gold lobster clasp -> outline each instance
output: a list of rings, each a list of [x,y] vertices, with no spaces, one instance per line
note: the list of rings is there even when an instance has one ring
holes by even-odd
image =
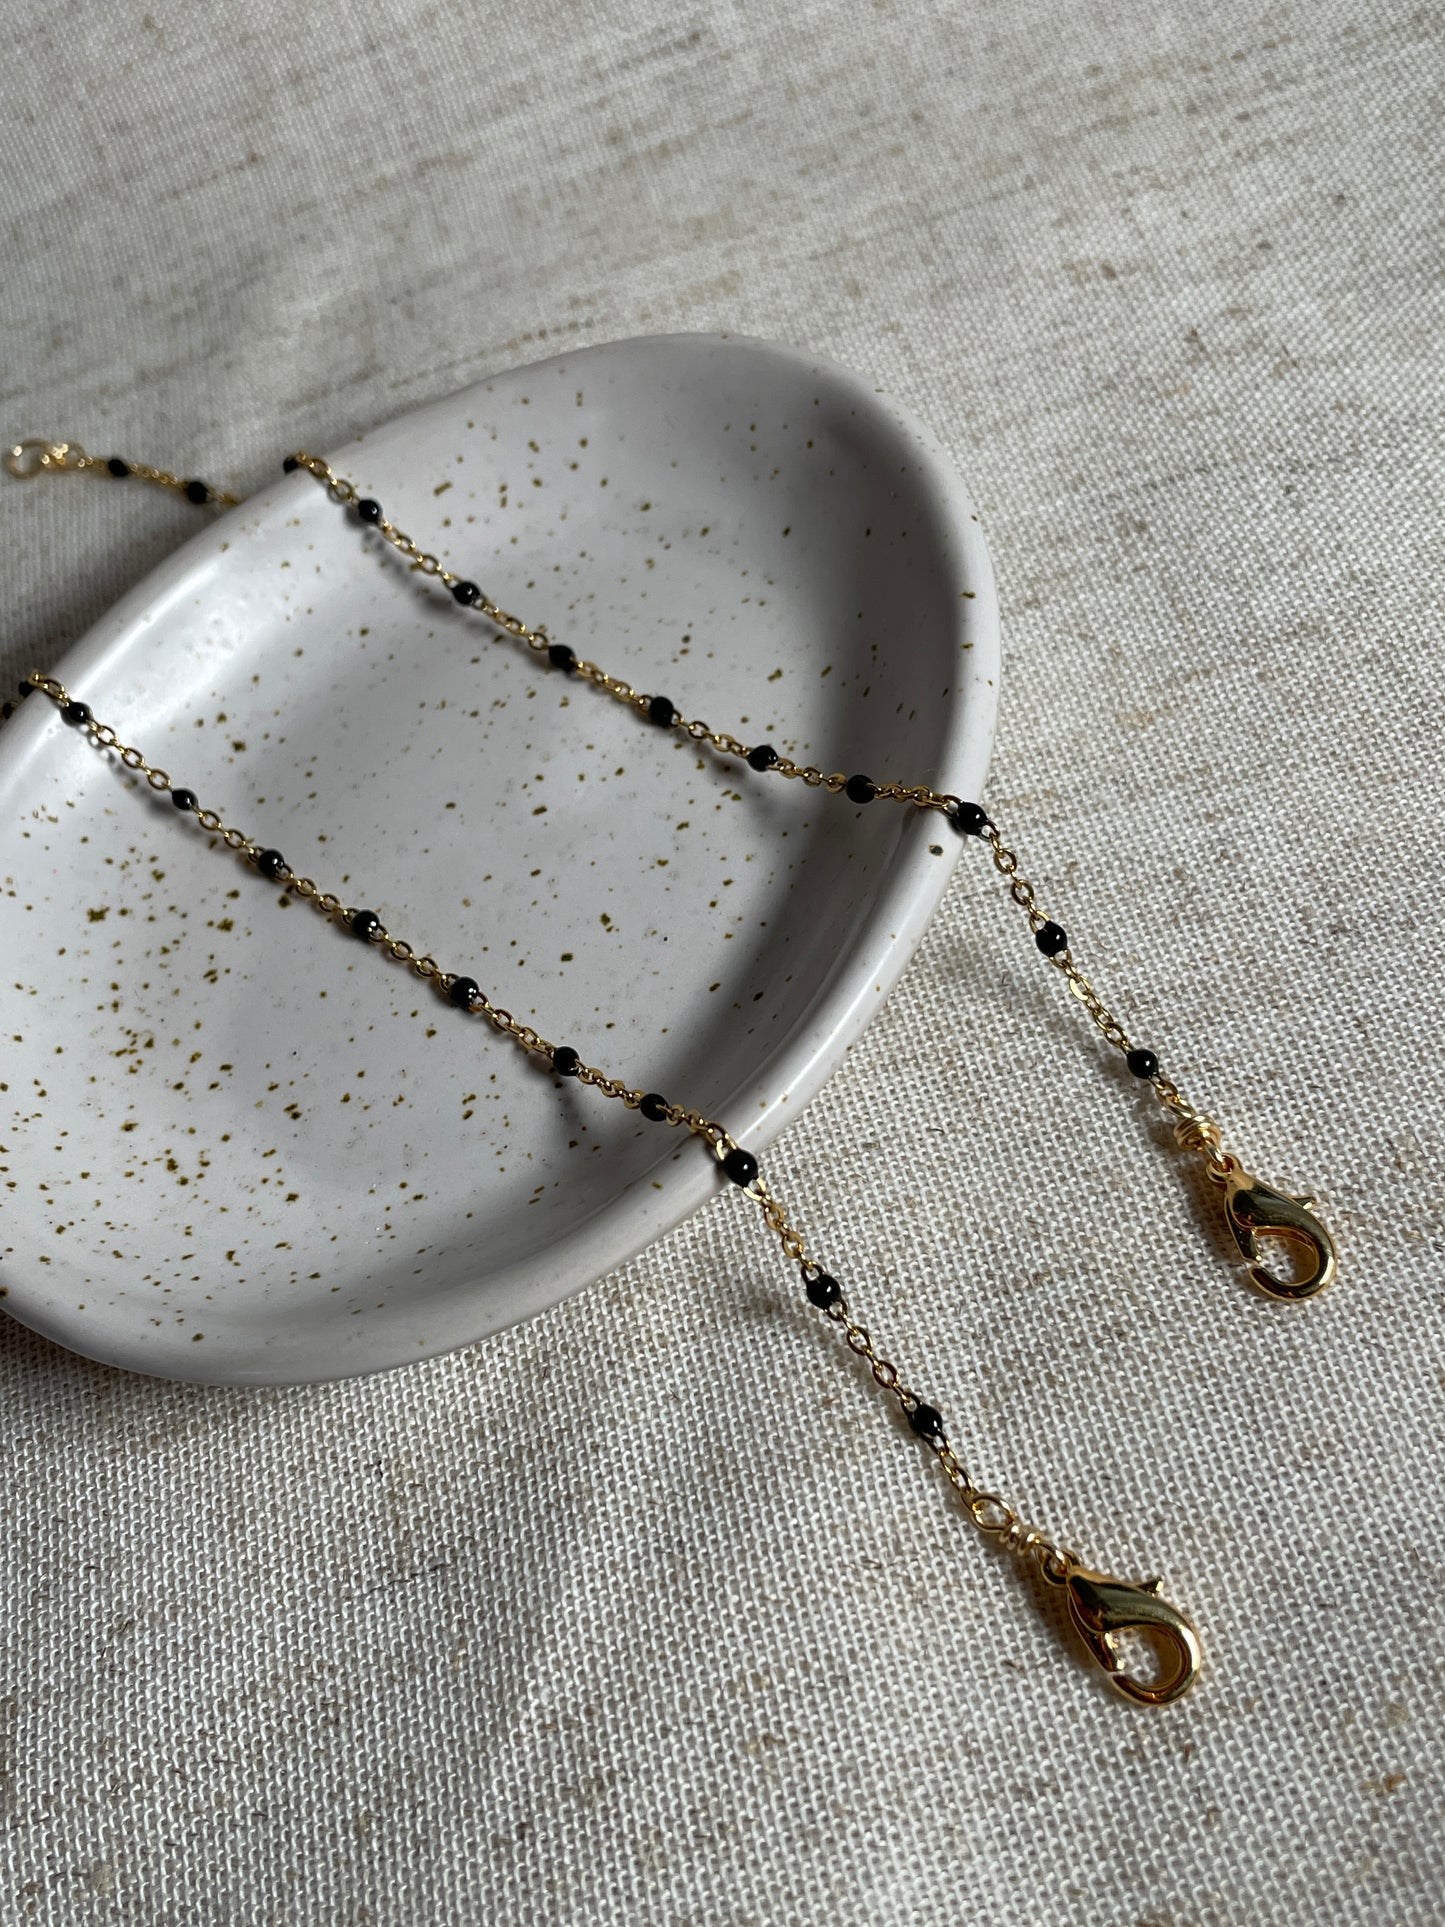
[[[1056,1570],[1045,1569],[1046,1578],[1065,1588],[1070,1621],[1094,1659],[1120,1693],[1140,1704],[1166,1705],[1182,1697],[1194,1683],[1203,1661],[1198,1636],[1184,1614],[1159,1595],[1160,1579],[1156,1577],[1138,1585],[1091,1571],[1067,1553]],[[1156,1680],[1143,1681],[1124,1670],[1114,1642],[1126,1630],[1142,1633],[1160,1652],[1160,1672]]]
[[[1329,1231],[1313,1213],[1314,1197],[1285,1194],[1246,1173],[1233,1158],[1217,1181],[1225,1185],[1225,1218],[1239,1251],[1250,1267],[1249,1274],[1256,1287],[1274,1297],[1295,1300],[1312,1296],[1329,1284],[1336,1271],[1336,1252]],[[1306,1267],[1297,1279],[1283,1279],[1259,1261],[1258,1234],[1274,1237],[1302,1254]]]

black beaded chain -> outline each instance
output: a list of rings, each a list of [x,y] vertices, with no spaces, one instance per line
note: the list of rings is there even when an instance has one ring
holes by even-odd
[[[898,1368],[877,1350],[868,1328],[855,1319],[840,1281],[820,1264],[761,1175],[758,1159],[717,1122],[656,1092],[635,1089],[584,1061],[575,1046],[552,1043],[491,1000],[472,976],[447,969],[386,928],[375,911],[350,905],[294,870],[282,852],[245,834],[130,745],[54,678],[34,670],[19,687],[22,699],[38,689],[51,699],[64,723],[85,734],[92,746],[141,779],[208,834],[211,850],[234,853],[265,881],[281,885],[284,895],[309,902],[336,927],[430,982],[439,996],[460,1012],[483,1019],[560,1077],[578,1079],[656,1123],[685,1128],[707,1145],[725,1177],[755,1203],[798,1271],[807,1301],[841,1330],[851,1352],[867,1360],[873,1380],[896,1400],[911,1431],[928,1446],[979,1532],[1031,1564],[1048,1586],[1062,1591],[1069,1619],[1088,1651],[1122,1694],[1142,1704],[1163,1705],[1181,1697],[1196,1679],[1202,1658],[1199,1638],[1184,1613],[1159,1596],[1157,1578],[1137,1585],[1088,1568],[1077,1554],[1027,1522],[1011,1504],[974,1481],[949,1439],[941,1410],[908,1386]],[[1156,1643],[1160,1669],[1154,1678],[1141,1678],[1127,1668],[1115,1644],[1120,1634],[1141,1632]],[[4,704],[7,720],[17,705]]]
[[[1224,1150],[1221,1126],[1186,1099],[1176,1083],[1163,1072],[1155,1050],[1134,1042],[1074,959],[1066,930],[1039,906],[1034,886],[1020,874],[1018,859],[981,805],[928,787],[822,770],[781,756],[772,744],[745,745],[734,734],[685,717],[668,695],[643,693],[499,606],[474,581],[458,575],[389,520],[377,498],[363,495],[325,460],[300,449],[282,462],[287,474],[303,469],[321,482],[340,505],[353,507],[360,523],[380,535],[422,574],[439,580],[459,606],[488,620],[497,636],[518,641],[565,675],[579,677],[664,730],[674,731],[759,774],[799,780],[862,807],[882,798],[944,815],[959,835],[983,841],[990,848],[994,869],[1007,881],[1011,898],[1026,914],[1037,950],[1064,978],[1106,1043],[1119,1052],[1132,1076],[1150,1087],[1173,1119],[1176,1143],[1201,1157],[1210,1182],[1223,1190],[1225,1219],[1255,1286],[1272,1297],[1298,1300],[1312,1295],[1332,1280],[1337,1264],[1330,1233],[1313,1213],[1313,1198],[1280,1192],[1247,1173],[1238,1157]],[[1256,1244],[1259,1233],[1280,1240],[1301,1263],[1297,1275],[1285,1275],[1263,1264]]]
[[[912,1432],[928,1443],[978,1528],[1033,1564],[1048,1583],[1064,1590],[1071,1622],[1096,1660],[1127,1697],[1160,1705],[1187,1692],[1200,1666],[1199,1642],[1187,1619],[1158,1595],[1158,1579],[1138,1586],[1097,1573],[1024,1520],[1006,1501],[976,1485],[953,1451],[939,1409],[910,1390],[851,1315],[841,1284],[816,1261],[761,1177],[757,1160],[723,1126],[654,1092],[635,1090],[585,1062],[573,1046],[551,1044],[489,999],[471,976],[449,972],[385,929],[374,911],[350,908],[293,871],[278,850],[260,845],[199,804],[196,794],[152,767],[56,680],[35,671],[20,688],[22,696],[39,687],[55,702],[63,718],[195,819],[214,841],[240,854],[262,877],[311,902],[334,922],[428,980],[458,1009],[484,1018],[561,1077],[577,1078],[656,1122],[685,1127],[707,1143],[726,1177],[755,1200],[799,1272],[809,1303],[842,1328],[850,1349],[868,1360],[874,1380],[896,1397]],[[1060,970],[1103,1038],[1173,1114],[1178,1144],[1201,1156],[1210,1179],[1224,1190],[1226,1220],[1256,1285],[1274,1297],[1301,1299],[1322,1288],[1335,1273],[1335,1254],[1328,1232],[1310,1210],[1314,1200],[1278,1192],[1249,1175],[1222,1147],[1221,1128],[1184,1098],[1151,1049],[1134,1043],[1076,963],[1064,928],[1045,913],[994,823],[980,805],[933,789],[799,765],[768,744],[746,745],[731,734],[683,716],[669,696],[640,692],[494,603],[474,581],[456,575],[389,521],[377,499],[363,495],[320,458],[300,451],[283,462],[287,473],[304,468],[424,575],[437,577],[459,606],[479,615],[563,674],[583,679],[662,729],[675,731],[762,775],[777,775],[843,796],[857,808],[883,798],[944,814],[958,834],[985,842],[1013,900],[1026,913],[1039,954]],[[28,442],[9,451],[6,468],[22,478],[49,471],[88,470],[158,482],[197,504],[232,505],[238,498],[144,465],[89,456],[75,444]],[[1115,1636],[1129,1629],[1150,1632],[1162,1648],[1162,1671],[1150,1682],[1122,1670]],[[1286,1280],[1258,1262],[1257,1233],[1281,1239],[1304,1260],[1303,1276]]]
[[[1036,949],[1063,975],[1105,1041],[1121,1054],[1130,1073],[1152,1090],[1172,1116],[1179,1145],[1202,1156],[1211,1180],[1227,1189],[1237,1177],[1253,1189],[1257,1207],[1274,1198],[1299,1207],[1308,1201],[1277,1193],[1244,1175],[1239,1160],[1222,1150],[1223,1132],[1209,1115],[1193,1106],[1163,1071],[1155,1050],[1134,1043],[1075,961],[1065,928],[1039,908],[1034,887],[1020,874],[1018,860],[982,806],[926,786],[876,781],[866,773],[829,772],[785,758],[769,743],[746,746],[734,736],[685,717],[669,696],[640,692],[496,604],[475,581],[456,574],[387,519],[379,499],[362,494],[323,459],[302,450],[283,458],[284,473],[304,470],[323,483],[337,502],[353,507],[359,523],[381,535],[423,574],[438,579],[459,606],[489,620],[497,634],[519,641],[564,675],[579,677],[664,729],[681,733],[760,774],[796,779],[862,807],[882,798],[942,813],[959,835],[988,843],[994,865],[1030,923]],[[12,447],[5,460],[10,472],[27,479],[38,472],[100,471],[121,479],[137,475],[176,490],[195,504],[235,505],[239,497],[120,457],[93,458],[76,444],[53,444],[35,439]],[[1255,1284],[1272,1295],[1298,1298],[1322,1287],[1333,1273],[1334,1259],[1323,1226],[1317,1226],[1320,1240],[1310,1276],[1296,1281],[1281,1279],[1260,1264],[1253,1249],[1246,1252]],[[1275,1224],[1257,1215],[1255,1227],[1304,1243],[1298,1224]],[[1230,1198],[1225,1208],[1237,1237],[1240,1231]]]

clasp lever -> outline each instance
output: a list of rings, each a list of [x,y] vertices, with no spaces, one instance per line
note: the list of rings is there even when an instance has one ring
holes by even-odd
[[[1322,1290],[1336,1274],[1336,1254],[1332,1238],[1323,1223],[1313,1213],[1314,1197],[1285,1194],[1246,1173],[1233,1158],[1220,1180],[1225,1186],[1225,1218],[1242,1257],[1249,1263],[1251,1281],[1272,1297],[1294,1300],[1306,1298]],[[1256,1239],[1260,1233],[1275,1237],[1303,1254],[1306,1269],[1298,1279],[1282,1279],[1260,1262]]]
[[[1070,1621],[1093,1657],[1119,1692],[1138,1703],[1157,1706],[1170,1703],[1182,1697],[1193,1684],[1203,1662],[1200,1641],[1188,1619],[1158,1593],[1161,1581],[1157,1576],[1137,1585],[1090,1570],[1066,1554],[1063,1569],[1055,1581],[1066,1589]],[[1140,1681],[1124,1670],[1114,1643],[1118,1634],[1132,1630],[1145,1634],[1160,1651],[1161,1669],[1156,1680]]]

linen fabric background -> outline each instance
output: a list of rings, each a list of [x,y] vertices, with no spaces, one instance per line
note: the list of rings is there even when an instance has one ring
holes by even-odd
[[[1201,1628],[1208,1666],[1193,1697],[1160,1714],[1120,1702],[1010,1563],[976,1536],[917,1446],[731,1194],[565,1306],[480,1347],[377,1379],[278,1392],[190,1389],[94,1366],[3,1320],[5,1687],[0,1919],[7,1923],[1037,1923],[1429,1922],[1444,1919],[1442,1830],[1440,882],[1441,12],[1349,4],[676,5],[126,6],[63,0],[17,8],[3,86],[5,422],[252,489],[297,442],[319,448],[479,376],[579,344],[664,329],[731,329],[799,344],[867,373],[942,435],[975,493],[999,578],[1006,653],[990,805],[1100,986],[1266,1178],[1328,1199],[1342,1275],[1307,1307],[1268,1304],[1243,1281],[1207,1196],[1033,948],[980,851],[971,848],[902,985],[821,1096],[767,1157],[774,1184],[842,1269],[881,1346],[941,1403],[976,1473],[1112,1572],[1164,1579]],[[4,678],[57,654],[193,526],[193,510],[154,491],[4,483]]]

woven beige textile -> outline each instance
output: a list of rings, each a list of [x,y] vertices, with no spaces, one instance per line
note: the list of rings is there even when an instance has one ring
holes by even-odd
[[[1308,1307],[1254,1297],[1144,1099],[1096,1042],[974,848],[888,1008],[768,1160],[773,1182],[844,1271],[881,1344],[944,1408],[978,1475],[1112,1571],[1164,1575],[1207,1643],[1198,1692],[1163,1714],[1128,1707],[1082,1662],[1014,1567],[985,1544],[732,1194],[549,1316],[465,1353],[367,1381],[260,1394],[182,1388],[99,1368],[0,1321],[5,1447],[0,1922],[51,1927],[421,1927],[425,1924],[1053,1923],[1161,1927],[1442,1920],[1442,1519],[1441,694],[1441,15],[1434,6],[1109,0],[1109,4],[421,4],[303,6],[18,0],[1,80],[4,422],[252,489],[298,441],[317,448],[484,374],[575,345],[651,331],[726,328],[798,344],[865,372],[938,431],[976,495],[1001,585],[1005,681],[989,803],[1098,983],[1267,1178],[1329,1199],[1342,1276]],[[4,678],[50,660],[195,525],[161,494],[61,481],[0,488]],[[0,1254],[27,1207],[0,1189]]]

